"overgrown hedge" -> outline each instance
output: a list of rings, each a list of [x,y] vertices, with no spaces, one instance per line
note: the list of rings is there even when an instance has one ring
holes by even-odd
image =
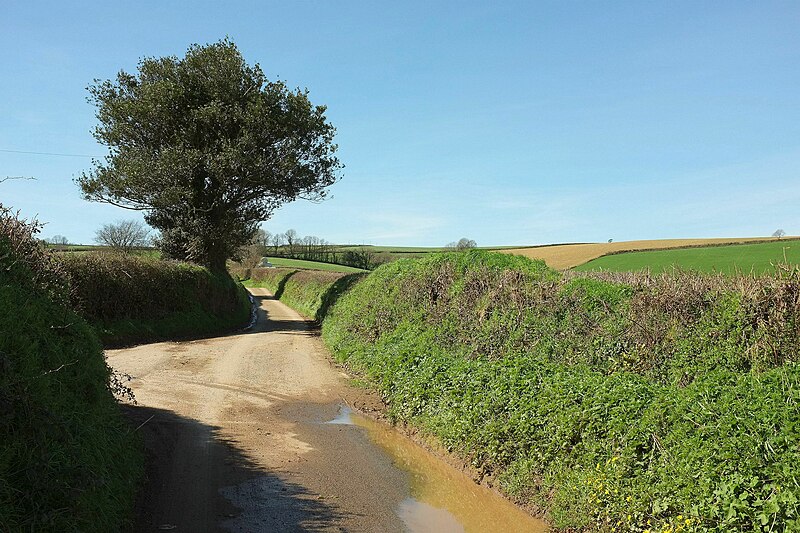
[[[330,307],[342,293],[366,274],[347,274],[323,271],[314,271],[273,268],[260,268],[249,271],[250,278],[245,284],[249,287],[264,287],[271,291],[278,298],[307,317],[322,322]]]
[[[250,304],[244,287],[225,276],[215,276],[207,269],[199,266],[144,257],[106,253],[88,253],[84,254],[62,254],[60,259],[71,286],[71,305],[95,327],[105,344],[116,345],[180,337],[214,334],[232,330],[247,324],[250,312]]]
[[[326,315],[322,335],[338,359],[370,378],[388,403],[390,415],[425,429],[484,473],[495,475],[507,493],[546,512],[556,528],[614,531],[799,531],[800,459],[800,271],[785,271],[767,279],[729,278],[681,274],[652,277],[644,275],[592,276],[564,275],[526,258],[477,251],[398,261],[381,267],[346,292]]]
[[[36,227],[18,221],[14,215],[0,205],[0,531],[114,531],[120,529],[130,513],[135,489],[141,474],[141,453],[123,420],[109,386],[110,370],[106,364],[100,343],[91,327],[69,308],[64,273],[48,252],[34,238]]]

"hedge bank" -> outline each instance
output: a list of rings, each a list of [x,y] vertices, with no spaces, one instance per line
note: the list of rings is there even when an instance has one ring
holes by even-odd
[[[21,222],[0,205],[0,531],[117,531],[123,527],[130,513],[135,490],[141,475],[141,452],[122,417],[112,393],[113,383],[99,340],[90,326],[70,309],[65,274],[53,257],[34,239],[36,227]]]
[[[343,294],[324,316],[323,338],[338,359],[371,380],[386,400],[390,416],[424,429],[483,473],[494,477],[508,495],[543,512],[557,529],[609,531],[797,531],[800,463],[800,366],[800,272],[786,269],[767,278],[731,278],[683,273],[658,276],[631,274],[589,276],[559,273],[525,258],[476,251],[400,261],[380,267]],[[270,273],[276,291],[283,282],[284,300],[293,275]]]
[[[244,282],[247,287],[261,287],[266,288],[278,298],[307,317],[322,323],[331,306],[343,292],[366,275],[361,273],[349,274],[334,272],[300,270],[276,268],[260,268],[249,271],[250,279]]]
[[[154,258],[106,253],[89,253],[85,254],[62,254],[60,259],[71,286],[71,305],[94,326],[106,345],[119,345],[185,337],[193,337],[224,333],[246,325],[250,314],[250,304],[245,289],[227,276],[215,276],[206,268],[191,264],[165,261]]]

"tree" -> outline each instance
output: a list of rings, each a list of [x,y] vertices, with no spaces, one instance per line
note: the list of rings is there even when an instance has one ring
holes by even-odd
[[[267,80],[259,65],[249,66],[234,43],[226,39],[212,44],[191,46],[184,57],[147,58],[140,61],[137,74],[120,72],[114,80],[98,81],[90,87],[90,101],[96,105],[99,125],[94,132],[95,139],[109,147],[109,154],[76,180],[86,199],[146,212],[144,220],[161,232],[160,247],[167,256],[201,263],[218,272],[224,272],[226,259],[233,257],[240,247],[250,242],[258,227],[280,205],[302,197],[316,202],[326,197],[326,188],[335,182],[342,166],[335,156],[334,127],[326,121],[325,107],[312,105],[307,90],[289,90],[283,82]]]
[[[461,238],[459,241],[450,243],[446,246],[447,248],[462,251],[469,249],[475,248],[477,245],[475,241],[470,239],[465,238]]]
[[[295,245],[299,238],[298,233],[293,229],[289,229],[283,234],[289,247],[289,255],[294,257],[295,251]]]
[[[367,270],[371,270],[375,265],[375,260],[374,253],[366,248],[357,248],[359,249],[347,250],[345,251],[342,258],[342,263],[351,266]]]
[[[285,234],[276,234],[272,236],[272,245],[274,248],[274,255],[278,255],[278,251],[280,247],[284,245],[285,241]]]
[[[786,234],[786,232],[782,229],[778,229],[771,235],[776,238],[779,239],[785,236]]]
[[[262,228],[258,228],[255,234],[253,241],[256,243],[266,247],[270,245],[272,234],[268,231]]]
[[[47,239],[46,238],[46,242],[50,244],[61,245],[68,245],[70,240],[66,237],[62,235],[54,235],[54,236]]]
[[[96,231],[95,242],[110,247],[115,250],[127,253],[138,247],[143,247],[148,245],[150,241],[150,230],[141,222],[133,220],[127,220],[106,224]]]
[[[256,268],[260,263],[263,257],[268,254],[269,238],[269,233],[262,229],[258,229],[250,243],[240,248],[235,258],[245,268]]]

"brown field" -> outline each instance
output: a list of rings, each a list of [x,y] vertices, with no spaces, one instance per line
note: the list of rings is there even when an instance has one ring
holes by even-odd
[[[701,239],[673,239],[651,240],[625,241],[606,243],[567,244],[496,250],[498,251],[543,260],[552,268],[562,270],[569,269],[604,255],[621,252],[675,248],[707,246],[759,242],[774,240],[774,236],[761,238],[723,238]]]

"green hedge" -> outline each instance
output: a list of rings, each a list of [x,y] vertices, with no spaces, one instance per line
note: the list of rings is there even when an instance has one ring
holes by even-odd
[[[800,271],[790,271],[765,279],[711,277],[687,274],[653,277],[644,275],[596,276],[561,275],[541,263],[513,256],[475,251],[399,261],[380,267],[343,295],[327,314],[322,335],[338,359],[371,379],[387,401],[390,415],[423,428],[486,474],[496,475],[506,493],[544,510],[556,528],[614,531],[799,531],[800,413]]]
[[[60,258],[71,286],[71,305],[95,327],[105,344],[115,345],[180,337],[215,334],[233,330],[246,324],[250,313],[250,303],[243,287],[226,276],[214,276],[205,267],[144,257],[103,253],[82,254],[63,254]]]
[[[130,513],[135,490],[142,473],[142,454],[125,424],[109,386],[110,370],[106,364],[100,342],[89,325],[68,308],[68,297],[63,272],[49,254],[34,240],[35,228],[20,222],[0,205],[0,531],[115,531],[121,529]]]

